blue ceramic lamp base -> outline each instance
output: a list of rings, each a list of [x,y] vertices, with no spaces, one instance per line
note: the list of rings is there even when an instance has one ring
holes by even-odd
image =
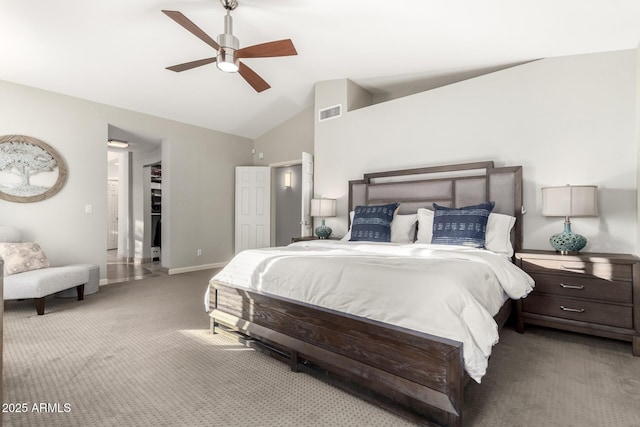
[[[325,225],[325,221],[323,217],[322,224],[315,229],[316,237],[317,235],[319,239],[326,239],[330,237],[332,232],[331,228]]]
[[[578,252],[586,246],[587,240],[583,235],[575,234],[571,231],[571,225],[570,221],[565,221],[563,232],[554,235],[549,239],[551,246],[562,254],[567,254],[571,252]]]

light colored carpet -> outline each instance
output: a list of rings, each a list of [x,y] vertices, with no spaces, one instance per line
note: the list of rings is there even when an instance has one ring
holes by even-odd
[[[27,403],[27,413],[4,413],[4,426],[371,426],[403,426],[411,423],[307,375],[290,371],[287,365],[239,345],[229,338],[208,334],[208,318],[203,309],[203,294],[212,270],[170,276],[156,277],[101,287],[101,291],[82,300],[47,298],[47,314],[37,317],[31,301],[6,302],[4,354],[4,403]],[[506,327],[490,361],[490,368],[481,385],[470,383],[465,392],[465,426],[640,426],[640,358],[631,357],[630,344],[540,328],[531,328],[523,336]],[[33,412],[33,403],[47,403],[63,412]]]

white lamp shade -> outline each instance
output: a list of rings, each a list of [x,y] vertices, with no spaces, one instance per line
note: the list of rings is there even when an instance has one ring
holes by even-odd
[[[575,186],[568,185],[560,187],[550,187],[542,188],[542,216],[548,216],[573,217],[582,217],[597,216],[597,186]]]
[[[311,199],[311,211],[310,215],[316,217],[331,217],[336,216],[336,199]]]

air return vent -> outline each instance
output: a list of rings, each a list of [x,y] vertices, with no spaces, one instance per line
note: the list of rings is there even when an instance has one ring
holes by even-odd
[[[341,116],[341,104],[329,107],[319,110],[319,122],[325,121],[331,119],[336,118]]]

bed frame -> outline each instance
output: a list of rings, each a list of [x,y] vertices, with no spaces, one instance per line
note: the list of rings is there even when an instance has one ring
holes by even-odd
[[[423,425],[461,426],[464,387],[469,378],[464,371],[462,343],[288,299],[218,283],[211,280],[210,311],[212,332],[230,333],[245,344],[289,363],[292,370],[307,372]],[[365,174],[363,179],[349,182],[349,211],[356,206],[392,202],[400,202],[400,213],[414,212],[421,207],[429,207],[435,202],[444,206],[457,207],[491,201],[497,202],[493,212],[508,214],[518,218],[511,238],[516,251],[522,246],[522,174],[520,166],[495,168],[492,161]],[[512,303],[509,299],[495,318],[501,328],[511,314]]]

